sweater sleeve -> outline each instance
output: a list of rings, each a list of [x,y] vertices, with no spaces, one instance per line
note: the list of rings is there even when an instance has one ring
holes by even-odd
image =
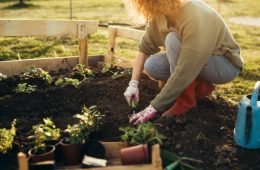
[[[160,45],[158,41],[159,30],[158,29],[156,20],[152,20],[154,21],[150,21],[146,27],[144,36],[141,39],[138,45],[139,51],[143,52],[144,53],[149,56],[156,53],[160,51],[159,47]]]
[[[185,88],[194,80],[195,80],[205,64],[206,64],[209,56],[210,56],[216,45],[216,43],[220,37],[218,36],[220,32],[225,30],[221,30],[223,27],[216,16],[203,18],[203,15],[189,15],[183,19],[179,26],[182,44],[181,42],[181,49],[179,58],[176,66],[174,71],[171,75],[164,87],[161,91],[151,103],[151,104],[158,112],[162,112],[169,108]],[[210,26],[210,29],[207,27]]]

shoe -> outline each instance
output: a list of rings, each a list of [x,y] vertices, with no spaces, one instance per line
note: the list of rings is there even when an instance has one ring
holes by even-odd
[[[196,99],[197,101],[203,99],[208,96],[214,91],[215,87],[213,84],[205,81],[199,80],[194,80],[196,81],[196,85],[195,89],[196,93]]]
[[[176,101],[172,107],[162,114],[162,116],[166,116],[170,117],[176,115],[181,115],[187,112],[191,109],[195,107],[196,107],[196,89],[195,91],[196,85],[196,81],[194,81],[180,94],[181,95],[177,97]]]

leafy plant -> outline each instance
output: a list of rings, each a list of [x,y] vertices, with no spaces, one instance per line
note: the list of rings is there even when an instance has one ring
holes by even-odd
[[[122,71],[118,72],[114,72],[112,76],[110,77],[113,79],[117,79],[123,76],[127,75],[131,75],[132,73],[131,69],[125,69]]]
[[[43,70],[43,69],[35,67],[33,64],[32,66],[28,67],[27,66],[27,71],[25,72],[20,76],[23,81],[23,79],[26,80],[34,78],[39,79],[46,81],[49,84],[53,83],[52,82],[52,78],[50,74],[46,71]]]
[[[111,78],[114,79],[120,78],[121,77],[125,75],[131,75],[132,73],[131,69],[124,69],[113,64],[107,63],[103,64],[103,66],[101,72],[104,74],[108,72],[112,74]]]
[[[14,137],[16,134],[16,119],[14,119],[11,125],[11,128],[9,129],[5,129],[7,128],[0,129],[0,153],[5,153],[10,149],[12,148],[12,144],[13,144]]]
[[[81,83],[78,79],[69,78],[65,77],[66,78],[57,78],[59,79],[55,81],[55,85],[58,86],[65,87],[63,86],[71,85],[75,87],[76,88],[78,88]]]
[[[84,78],[85,79],[88,77],[94,77],[95,75],[94,71],[88,68],[83,64],[78,64],[72,69],[77,72],[75,73],[78,74]]]
[[[7,77],[7,76],[1,73],[0,74],[0,81],[2,81],[8,78]]]
[[[123,135],[121,135],[121,139],[131,144],[150,144],[152,145],[157,143],[162,144],[165,137],[161,134],[158,131],[153,125],[151,122],[147,122],[147,123],[140,124],[136,127],[129,127],[131,126],[124,127],[120,127],[119,130],[123,132]]]
[[[19,83],[16,88],[15,90],[14,88],[14,92],[19,93],[31,93],[36,90],[37,86],[35,85],[30,85],[26,83]]]
[[[33,131],[35,139],[35,144],[36,152],[44,152],[46,148],[46,143],[45,145],[44,141],[49,140],[56,140],[60,138],[60,129],[55,126],[53,121],[49,118],[45,118],[47,119],[43,119],[43,124],[34,125],[33,127]]]
[[[103,74],[108,72],[113,73],[114,73],[114,72],[110,70],[114,67],[113,64],[106,63],[102,63],[102,70],[101,71]]]
[[[78,144],[82,143],[86,140],[87,140],[91,132],[98,130],[99,130],[100,125],[102,124],[102,120],[103,116],[96,108],[96,106],[92,106],[89,108],[88,108],[84,106],[82,109],[81,114],[77,114],[73,116],[79,120],[80,121],[76,124],[72,125],[68,125],[67,127],[68,128],[64,130],[69,134],[69,138],[66,140],[71,144]]]
[[[191,163],[200,163],[200,164],[204,163],[200,160],[195,159],[187,157],[182,157],[177,155],[176,153],[161,149],[161,150],[160,154],[163,162],[163,166],[165,167],[165,170],[184,169],[182,170],[191,169],[198,169]]]

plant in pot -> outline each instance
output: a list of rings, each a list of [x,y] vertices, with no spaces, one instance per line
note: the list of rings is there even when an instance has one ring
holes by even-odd
[[[79,164],[81,161],[83,157],[83,151],[82,153],[84,142],[86,142],[89,138],[90,133],[98,129],[101,121],[102,115],[97,111],[95,106],[88,108],[84,106],[82,109],[81,114],[77,114],[73,116],[79,120],[77,124],[72,125],[68,125],[64,132],[68,134],[68,137],[60,143],[64,154],[64,159],[66,164],[71,165]]]
[[[40,124],[33,126],[33,131],[34,135],[33,136],[35,139],[34,145],[36,145],[31,149],[30,149],[28,153],[30,157],[30,159],[33,163],[45,161],[50,160],[54,160],[55,152],[55,146],[50,144],[46,144],[49,142],[47,141],[57,141],[60,137],[60,129],[55,126],[53,122],[50,118],[45,118],[47,119],[43,119],[44,123],[45,124]]]
[[[153,125],[150,121],[146,123],[140,124],[136,127],[120,127],[119,130],[123,132],[121,139],[126,142],[131,147],[121,149],[121,154],[122,164],[128,165],[129,164],[139,164],[148,163],[150,160],[150,156],[151,146],[158,143],[158,144],[162,144],[165,137],[161,134],[158,131]]]

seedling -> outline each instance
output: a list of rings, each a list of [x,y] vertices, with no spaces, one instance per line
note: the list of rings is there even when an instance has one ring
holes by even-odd
[[[0,74],[0,81],[2,81],[8,78],[7,77],[7,76],[1,73]]]
[[[34,66],[27,67],[27,71],[25,72],[20,76],[22,80],[37,79],[43,80],[47,82],[49,84],[53,83],[52,82],[52,78],[51,75],[47,72],[40,68],[38,68],[33,65]]]
[[[121,77],[125,75],[131,75],[132,73],[131,69],[123,69],[113,64],[103,64],[103,67],[101,72],[103,73],[103,74],[108,72],[112,73],[112,74],[111,78],[114,79],[120,78]]]
[[[50,118],[45,118],[47,119],[43,119],[44,123],[45,124],[41,124],[33,126],[33,131],[35,139],[35,146],[36,152],[45,152],[46,148],[46,144],[44,142],[47,140],[56,140],[60,138],[60,129],[55,126],[53,122]]]
[[[74,74],[77,74],[83,77],[83,79],[87,79],[87,77],[94,77],[95,75],[94,71],[88,68],[83,64],[79,64],[77,65],[72,69],[77,72]]]
[[[96,106],[91,106],[93,107],[88,108],[84,106],[82,109],[81,114],[77,114],[73,116],[79,120],[80,121],[76,124],[72,125],[68,125],[66,130],[64,131],[67,132],[69,134],[69,138],[65,139],[71,144],[80,144],[82,143],[89,138],[90,133],[99,129],[99,128],[102,123],[102,119],[103,115],[100,112],[96,110]]]
[[[14,119],[11,125],[11,128],[9,129],[5,129],[7,128],[0,129],[0,153],[5,153],[10,149],[12,148],[13,140],[14,142],[14,137],[16,134],[16,119]]]
[[[158,131],[153,125],[151,122],[147,122],[147,123],[140,124],[136,127],[129,127],[131,126],[125,127],[120,127],[119,130],[123,132],[123,135],[121,137],[122,140],[127,142],[130,144],[148,144],[152,145],[157,143],[162,144],[163,144],[163,140],[165,137],[161,134]]]
[[[78,79],[68,78],[67,77],[63,78],[59,77],[61,78],[57,78],[59,79],[55,81],[55,85],[58,86],[64,87],[70,85],[75,86],[73,87],[78,88],[81,83]]]
[[[30,85],[26,83],[19,83],[16,88],[15,90],[14,88],[14,92],[19,93],[31,93],[35,91],[37,87],[36,85]]]

